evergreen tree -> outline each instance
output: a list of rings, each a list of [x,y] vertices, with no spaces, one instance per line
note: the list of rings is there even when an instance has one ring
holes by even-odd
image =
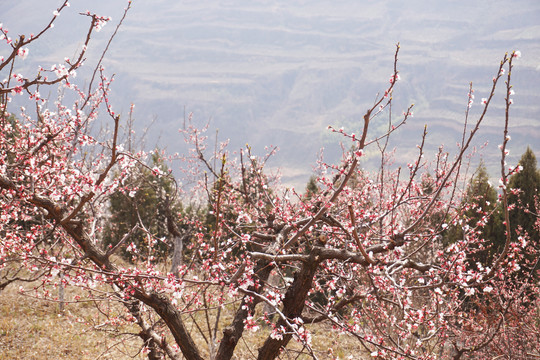
[[[537,218],[535,215],[537,213],[536,202],[540,193],[540,173],[537,167],[537,160],[532,150],[528,147],[518,163],[522,168],[519,172],[511,176],[509,180],[509,189],[515,189],[519,191],[511,191],[509,195],[509,204],[515,205],[510,212],[510,224],[514,230],[519,226],[528,233],[531,239],[538,239],[539,232],[535,225]]]
[[[478,167],[473,178],[469,182],[465,196],[462,201],[462,207],[464,211],[460,217],[461,218],[455,226],[450,227],[446,235],[446,242],[451,243],[463,238],[465,230],[469,232],[483,241],[476,250],[475,255],[470,259],[472,263],[480,262],[485,265],[493,256],[498,248],[499,237],[504,238],[498,234],[502,228],[502,224],[497,215],[499,211],[497,208],[497,193],[489,182],[489,176],[483,162],[481,162]]]
[[[313,174],[309,179],[309,180],[306,186],[305,195],[304,195],[306,200],[310,200],[312,198],[320,192],[320,190],[317,183],[317,177]]]
[[[169,169],[157,151],[152,155],[151,166],[139,165],[127,184],[122,190],[115,192],[110,198],[110,216],[104,232],[104,244],[114,246],[139,223],[140,227],[132,232],[125,245],[121,249],[119,253],[131,260],[132,253],[125,250],[132,243],[136,246],[138,253],[145,257],[149,256],[160,257],[164,256],[167,252],[168,247],[165,241],[168,237],[169,233],[167,226],[167,215],[166,206],[172,207],[172,213],[180,211],[181,207],[177,204],[170,204],[168,199],[173,196],[175,188],[174,180],[168,176]]]
[[[537,259],[535,255],[540,249],[539,230],[536,225],[538,220],[536,204],[540,196],[540,172],[537,168],[537,160],[532,150],[528,147],[519,162],[521,170],[510,177],[508,187],[509,191],[508,200],[510,210],[509,215],[512,240],[517,241],[518,236],[528,234],[528,238],[531,245],[529,256],[526,257],[525,262],[526,269],[530,270],[534,265],[538,269]]]

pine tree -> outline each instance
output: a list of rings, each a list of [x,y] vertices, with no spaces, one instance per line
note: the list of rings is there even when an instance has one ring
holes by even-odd
[[[519,191],[509,193],[509,203],[515,205],[510,212],[510,221],[511,225],[514,229],[520,226],[523,230],[527,232],[532,239],[538,239],[539,232],[535,225],[537,218],[534,214],[537,214],[536,201],[540,193],[540,173],[537,167],[537,159],[529,146],[520,159],[519,164],[522,168],[519,172],[515,174],[509,179],[509,189],[519,189]]]
[[[320,190],[317,183],[317,177],[313,174],[309,179],[309,180],[306,186],[305,193],[304,195],[306,200],[310,200],[312,198],[320,192]]]
[[[104,245],[114,246],[139,223],[140,227],[133,231],[119,253],[129,259],[132,255],[125,250],[132,242],[136,247],[140,255],[157,257],[162,257],[167,253],[168,247],[166,241],[169,235],[167,224],[167,212],[164,206],[172,206],[172,213],[180,211],[181,205],[172,203],[168,199],[173,196],[175,188],[174,180],[167,176],[169,169],[157,151],[152,155],[151,166],[140,165],[128,181],[126,188],[113,194],[110,198],[110,216],[104,232]]]
[[[474,256],[470,259],[472,263],[480,262],[485,265],[493,256],[498,247],[498,241],[500,229],[502,229],[502,225],[496,214],[498,213],[497,204],[497,193],[491,185],[489,181],[489,175],[483,162],[481,162],[478,167],[473,178],[469,182],[466,193],[462,201],[462,206],[465,210],[461,216],[457,225],[450,227],[446,235],[446,242],[451,243],[463,238],[465,229],[483,241],[478,248]]]
[[[512,240],[517,241],[518,236],[523,236],[528,235],[529,242],[531,243],[531,253],[526,257],[525,262],[530,262],[526,265],[526,269],[532,270],[533,267],[539,268],[535,254],[540,250],[540,233],[537,226],[538,218],[538,210],[536,206],[540,196],[540,172],[537,168],[537,160],[535,155],[529,146],[519,161],[520,171],[510,177],[508,186],[509,192],[508,200],[510,209],[509,215]]]

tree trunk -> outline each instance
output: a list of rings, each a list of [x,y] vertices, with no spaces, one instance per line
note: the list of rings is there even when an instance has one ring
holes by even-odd
[[[170,203],[168,195],[165,201],[165,208],[166,222],[168,231],[172,238],[173,246],[173,252],[171,270],[175,277],[178,277],[179,274],[178,267],[183,264],[183,244],[184,238],[188,236],[189,232],[187,232],[182,235],[179,230],[174,217],[171,212]]]
[[[58,290],[58,302],[59,312],[63,313],[64,311],[65,304],[64,300],[65,294],[65,290],[64,281],[63,283],[64,277],[65,277],[64,272],[60,272],[60,280]]]
[[[138,291],[135,292],[134,297],[153,308],[164,321],[171,332],[176,342],[179,346],[184,357],[188,360],[203,360],[203,359],[198,350],[197,346],[194,342],[188,330],[185,326],[178,311],[165,295],[156,293],[144,294]]]
[[[263,305],[263,313],[267,314],[269,319],[271,319],[276,312],[274,307],[268,303],[265,302]],[[279,275],[274,272],[275,273],[271,273],[268,279],[268,284],[272,286],[275,286],[279,284],[281,280]]]
[[[173,239],[173,252],[171,270],[171,274],[172,272],[177,279],[179,275],[179,273],[178,268],[183,265],[183,244],[184,236],[174,236]]]
[[[228,360],[232,358],[236,346],[242,335],[244,328],[244,321],[249,314],[253,314],[256,306],[261,300],[257,298],[247,301],[247,296],[245,296],[240,305],[230,326],[229,326],[223,330],[223,335],[215,360]],[[259,293],[263,291],[265,282],[267,281],[273,267],[267,260],[259,260],[255,268],[255,274],[256,278],[259,282],[260,286],[256,287],[253,285],[248,288],[248,290]]]
[[[313,260],[303,264],[302,268],[295,274],[294,279],[283,300],[283,308],[282,312],[290,323],[294,319],[301,316],[309,290],[311,289],[314,276],[320,262]],[[283,335],[282,339],[276,339],[269,336],[263,345],[259,350],[258,360],[273,360],[279,355],[282,348],[286,346],[292,337],[291,330],[283,318],[280,318],[276,325],[278,329],[282,326],[286,329],[288,333]]]

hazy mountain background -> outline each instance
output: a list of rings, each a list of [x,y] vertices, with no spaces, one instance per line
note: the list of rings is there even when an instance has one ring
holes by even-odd
[[[428,152],[432,155],[441,143],[453,154],[462,131],[469,82],[473,82],[476,99],[471,111],[473,121],[481,110],[480,99],[487,95],[500,61],[506,51],[520,50],[523,56],[515,64],[512,80],[515,90],[511,129],[510,162],[516,162],[528,144],[540,157],[540,2],[536,0],[492,1],[362,0],[243,1],[239,0],[209,1],[135,0],[104,62],[107,72],[116,74],[112,98],[115,110],[127,114],[131,102],[136,104],[136,125],[139,133],[154,120],[146,139],[147,148],[158,146],[172,152],[184,152],[183,140],[177,129],[183,125],[185,110],[199,125],[210,121],[211,135],[219,128],[219,140],[231,139],[230,149],[235,150],[249,143],[257,154],[264,154],[265,145],[276,145],[281,149],[270,165],[282,169],[284,183],[296,185],[301,191],[313,169],[320,148],[324,147],[327,161],[338,161],[340,154],[339,137],[328,132],[327,126],[331,125],[359,133],[362,115],[378,94],[387,87],[397,41],[401,44],[399,67],[401,78],[395,92],[393,110],[395,122],[410,103],[415,103],[414,116],[403,130],[395,135],[391,147],[396,149],[396,164],[412,161],[424,124],[428,125]],[[37,64],[48,67],[74,55],[81,43],[90,21],[77,13],[86,9],[112,17],[112,22],[93,37],[86,69],[80,71],[76,81],[84,83],[128,2],[119,0],[71,1],[71,7],[62,12],[55,27],[37,46],[31,47],[29,58],[17,64],[21,71],[35,71]],[[0,20],[12,35],[36,33],[48,22],[60,0],[0,0]],[[501,86],[476,145],[490,141],[482,153],[492,177],[498,177],[498,144],[502,142],[504,90]],[[374,135],[382,132],[388,121],[387,111],[374,124]],[[365,166],[375,162],[373,154]],[[7,50],[0,47],[0,56]]]

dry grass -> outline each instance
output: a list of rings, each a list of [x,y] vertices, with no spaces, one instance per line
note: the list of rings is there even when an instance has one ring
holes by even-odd
[[[132,336],[121,336],[106,332],[92,331],[91,324],[100,318],[94,306],[85,303],[73,304],[66,304],[65,311],[61,313],[56,303],[40,300],[17,294],[14,286],[10,286],[0,293],[0,359],[25,359],[29,360],[54,359],[101,359],[105,360],[146,359],[141,354],[137,354],[142,345],[142,341]],[[121,329],[130,332],[137,329]]]
[[[27,359],[31,360],[52,359],[124,360],[131,359],[148,359],[140,353],[142,341],[134,335],[140,330],[135,325],[121,326],[116,332],[102,331],[107,327],[100,327],[107,317],[98,312],[94,304],[86,302],[66,304],[64,312],[60,312],[57,303],[36,299],[18,294],[16,290],[18,286],[13,284],[0,293],[0,359]],[[361,351],[360,344],[348,336],[340,334],[327,326],[320,324],[309,328],[312,334],[314,346],[318,359],[345,359],[350,355],[360,358]],[[257,350],[263,343],[271,330],[262,326],[258,332],[245,331],[237,347],[233,360],[256,359]],[[199,344],[203,357],[209,357],[208,346],[193,324],[195,320],[204,328],[204,312],[196,312],[192,318],[186,317],[186,324],[194,336],[195,341]],[[292,339],[286,352],[282,353],[280,359],[312,359],[307,355],[298,355],[303,346]],[[231,305],[223,309],[221,326],[227,326],[237,305]],[[112,304],[111,311],[125,311],[120,304]],[[80,290],[71,288],[66,292],[73,291]],[[219,330],[216,337],[221,337]]]

